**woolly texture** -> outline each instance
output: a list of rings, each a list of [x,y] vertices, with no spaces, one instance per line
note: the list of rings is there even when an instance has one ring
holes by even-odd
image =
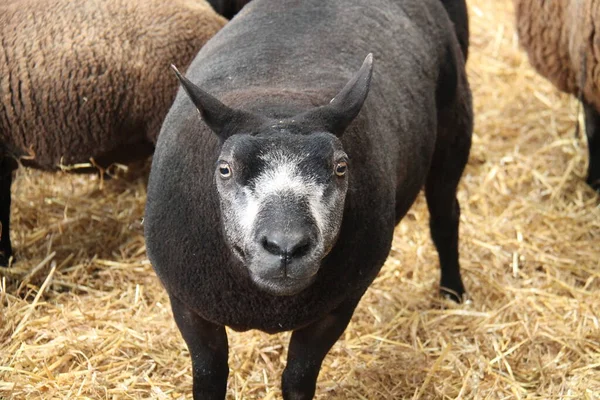
[[[549,80],[560,90],[576,95],[582,92],[584,98],[600,110],[600,37],[595,35],[596,30],[600,30],[600,0],[514,0],[517,30],[521,46],[526,50],[531,64],[538,72]]]
[[[28,156],[24,163],[43,169],[56,169],[59,165],[88,162],[93,157],[100,165],[126,161],[150,154],[159,131],[161,122],[173,100],[177,89],[177,82],[169,71],[170,63],[186,67],[201,46],[223,26],[226,20],[216,14],[204,0],[89,0],[73,2],[68,0],[7,0],[0,4],[0,148],[14,158]]]

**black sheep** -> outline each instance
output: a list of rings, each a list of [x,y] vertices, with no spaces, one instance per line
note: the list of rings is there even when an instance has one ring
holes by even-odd
[[[229,19],[233,18],[250,0],[207,0],[214,10],[226,18]]]
[[[150,176],[144,229],[150,260],[170,296],[174,317],[192,355],[195,399],[223,399],[226,393],[228,348],[225,325],[237,330],[259,329],[270,333],[293,330],[282,383],[284,399],[312,399],[321,363],[350,320],[356,306],[388,256],[394,230],[424,185],[431,217],[430,230],[441,260],[441,291],[458,302],[464,294],[458,263],[459,206],[455,191],[468,158],[472,129],[472,105],[461,48],[451,21],[441,0],[254,0],[205,46],[188,69],[187,79],[178,74],[182,86],[160,132]],[[358,71],[359,61],[372,51]],[[460,38],[466,49],[468,39]]]

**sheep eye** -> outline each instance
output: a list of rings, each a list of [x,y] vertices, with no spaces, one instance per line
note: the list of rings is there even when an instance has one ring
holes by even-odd
[[[232,173],[232,171],[230,166],[227,162],[221,161],[223,162],[219,162],[218,169],[218,171],[221,177],[225,179],[231,177]]]
[[[347,162],[343,161],[336,163],[335,171],[336,175],[342,177],[340,176],[344,176],[347,170]]]

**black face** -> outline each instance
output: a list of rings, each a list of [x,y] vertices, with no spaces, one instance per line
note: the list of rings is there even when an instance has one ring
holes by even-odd
[[[215,172],[226,236],[232,250],[246,266],[255,284],[263,290],[276,295],[291,295],[299,292],[312,283],[319,269],[321,261],[332,247],[339,231],[347,186],[348,160],[337,137],[327,133],[317,133],[305,135],[292,134],[285,130],[271,130],[254,135],[234,135],[225,142]]]

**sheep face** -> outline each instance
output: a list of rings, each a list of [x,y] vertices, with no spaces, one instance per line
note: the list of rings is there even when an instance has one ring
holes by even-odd
[[[295,134],[283,129],[275,132],[269,131],[253,135],[233,135],[224,144],[216,167],[215,178],[220,200],[224,232],[231,249],[247,268],[251,279],[260,289],[275,295],[292,295],[309,286],[317,274],[321,261],[333,247],[341,225],[345,197],[348,184],[348,159],[338,138],[329,133]]]
[[[201,89],[173,68],[185,91],[196,107],[204,122],[221,139],[222,147],[215,173],[216,184],[219,195],[224,233],[230,248],[246,267],[253,282],[261,289],[273,295],[294,295],[309,286],[315,279],[322,260],[332,248],[339,233],[348,183],[348,159],[338,138],[359,113],[367,96],[372,75],[373,59],[369,54],[358,72],[327,105],[310,109],[292,117],[278,120],[228,107],[216,98]]]

